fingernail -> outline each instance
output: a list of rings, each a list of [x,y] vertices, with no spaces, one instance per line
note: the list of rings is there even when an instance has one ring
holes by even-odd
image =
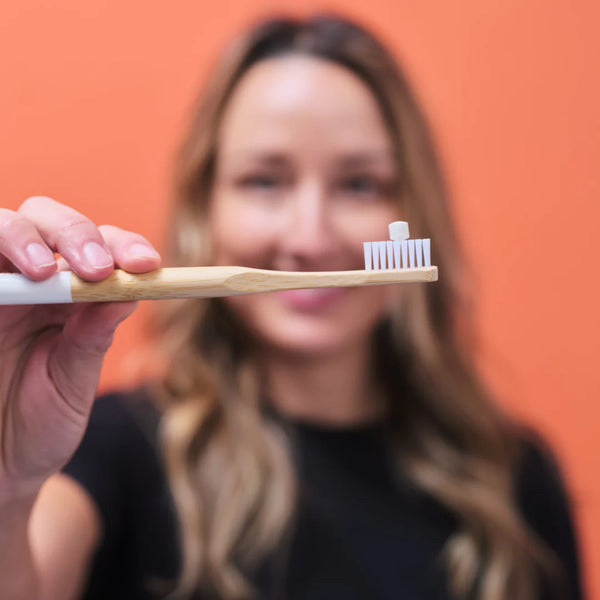
[[[109,267],[113,265],[113,261],[112,258],[105,249],[95,242],[88,242],[83,249],[84,256],[89,265],[97,269],[101,269]]]
[[[154,249],[147,245],[138,243],[135,243],[130,246],[128,250],[128,254],[132,257],[139,258],[151,258],[153,259],[160,258],[159,254]]]
[[[54,265],[56,261],[52,252],[41,244],[36,242],[31,242],[26,248],[26,252],[29,258],[34,265],[39,268],[48,267]]]

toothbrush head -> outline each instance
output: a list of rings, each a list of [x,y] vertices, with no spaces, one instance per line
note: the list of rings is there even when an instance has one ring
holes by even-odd
[[[409,233],[407,222],[397,221],[389,225],[390,240],[384,241],[364,242],[364,248],[365,270],[405,269],[427,267],[431,267],[430,239],[408,239]]]

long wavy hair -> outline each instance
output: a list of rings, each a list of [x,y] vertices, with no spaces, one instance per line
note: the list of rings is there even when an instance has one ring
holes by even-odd
[[[398,303],[374,334],[374,349],[387,399],[391,441],[399,474],[454,515],[458,526],[443,550],[450,586],[456,597],[475,597],[481,600],[521,600],[535,597],[536,574],[550,566],[550,554],[520,518],[513,499],[518,451],[516,428],[491,400],[475,374],[467,336],[469,305],[464,265],[451,222],[445,187],[426,122],[406,79],[387,50],[366,30],[344,19],[328,16],[304,19],[282,18],[265,21],[235,40],[217,66],[199,102],[177,160],[175,199],[170,247],[171,265],[209,264],[211,242],[207,224],[221,116],[235,86],[252,66],[264,59],[291,54],[307,55],[343,65],[369,87],[377,101],[392,140],[402,185],[397,199],[416,236],[432,237],[441,278],[435,285],[414,284],[405,288]],[[183,565],[178,591],[184,595],[199,587],[211,597],[236,600],[253,597],[248,573],[278,547],[293,520],[297,486],[285,435],[261,410],[260,378],[253,357],[251,337],[220,300],[185,300],[163,305],[154,323],[166,369],[155,391],[164,412],[161,433],[167,468],[181,526]]]

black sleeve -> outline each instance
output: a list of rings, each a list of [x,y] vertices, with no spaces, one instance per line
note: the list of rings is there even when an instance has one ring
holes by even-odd
[[[119,395],[113,394],[97,399],[92,410],[88,426],[78,449],[62,471],[78,482],[91,496],[100,514],[105,535],[117,528],[123,508],[122,479],[121,460],[128,452],[127,443],[136,437],[131,435],[135,427],[130,416],[125,408]]]
[[[584,599],[580,570],[577,538],[571,508],[571,503],[557,464],[548,446],[536,434],[528,433],[522,449],[517,491],[519,505],[524,517],[535,532],[551,549],[563,565],[566,582],[566,600],[580,600]]]

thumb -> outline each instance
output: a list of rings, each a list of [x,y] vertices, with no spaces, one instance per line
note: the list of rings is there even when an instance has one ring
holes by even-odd
[[[109,303],[87,304],[71,315],[65,323],[61,334],[57,336],[55,344],[48,357],[48,374],[61,397],[68,400],[71,407],[81,413],[87,414],[94,398],[104,357],[112,342],[114,333],[119,324],[136,310],[137,303],[129,302],[125,303]]]

